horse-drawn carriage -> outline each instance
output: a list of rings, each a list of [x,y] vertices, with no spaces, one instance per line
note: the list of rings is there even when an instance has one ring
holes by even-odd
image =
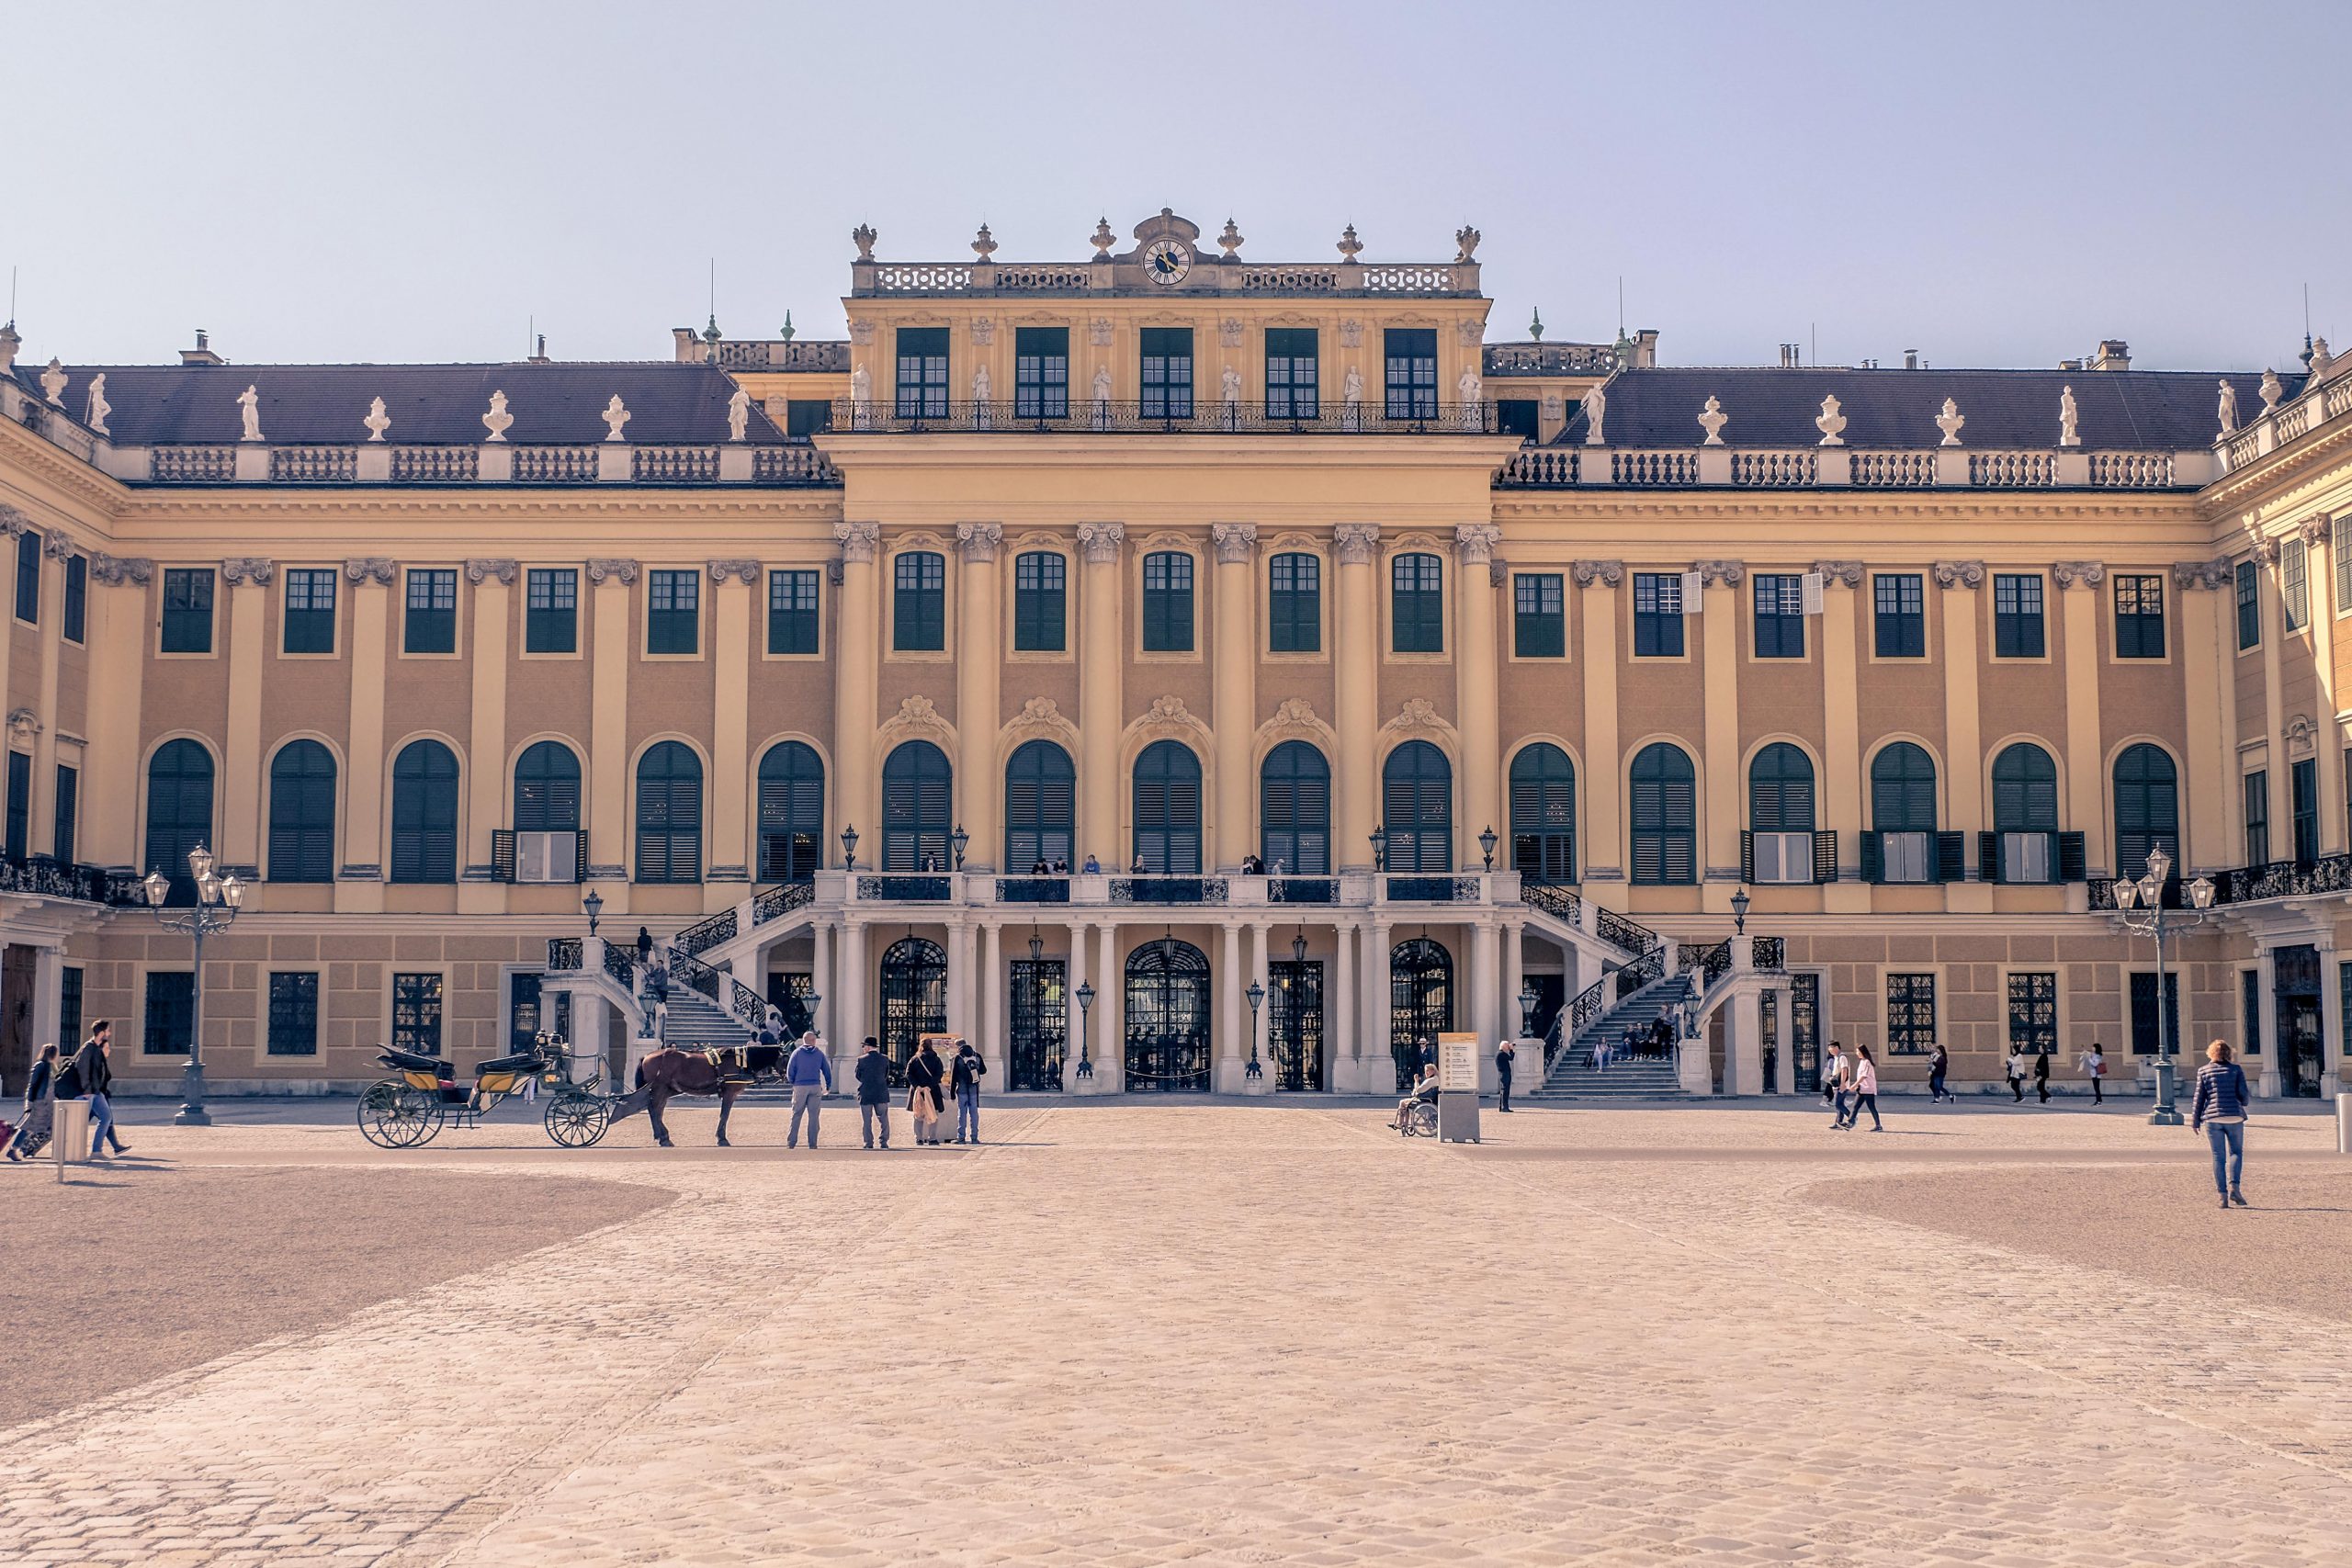
[[[550,1140],[564,1147],[585,1147],[599,1142],[610,1122],[614,1100],[600,1054],[576,1053],[562,1039],[541,1032],[527,1050],[481,1063],[470,1084],[457,1081],[453,1064],[442,1057],[390,1047],[380,1049],[377,1061],[393,1075],[372,1085],[360,1097],[356,1113],[359,1129],[369,1141],[386,1148],[415,1147],[429,1142],[447,1124],[468,1130],[509,1096],[524,1090],[526,1085],[546,1084],[548,1102],[542,1120]],[[576,1080],[571,1070],[576,1063],[594,1063],[592,1072]]]

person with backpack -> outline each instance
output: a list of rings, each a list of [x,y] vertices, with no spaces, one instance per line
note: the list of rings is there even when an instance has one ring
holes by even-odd
[[[951,1089],[956,1104],[956,1133],[954,1141],[959,1144],[976,1144],[979,1143],[978,1111],[979,1081],[986,1072],[985,1061],[967,1039],[959,1038],[951,1066]]]
[[[119,1139],[109,1100],[112,1080],[109,1058],[111,1037],[111,1021],[99,1020],[66,1070],[73,1087],[69,1094],[62,1078],[58,1099],[86,1098],[91,1101],[92,1146],[89,1158],[103,1158],[109,1142],[116,1156],[129,1153],[128,1146]]]
[[[2250,1095],[2244,1069],[2233,1060],[2232,1047],[2224,1041],[2216,1039],[2207,1046],[2208,1062],[2199,1072],[2188,1125],[2192,1134],[2202,1131],[2207,1134],[2211,1151],[2214,1179],[2222,1209],[2249,1206],[2242,1191],[2245,1131]]]
[[[944,1110],[942,1089],[945,1077],[944,1066],[931,1039],[926,1035],[906,1066],[905,1076],[909,1088],[908,1108],[914,1123],[918,1145],[943,1144],[936,1130]]]
[[[889,1149],[889,1063],[880,1049],[878,1039],[871,1035],[865,1038],[854,1069],[864,1147],[870,1150],[876,1148],[877,1132],[880,1150]]]
[[[2023,1103],[2027,1069],[2021,1047],[2013,1043],[2006,1063],[2007,1082],[2013,1091],[2013,1103]]]

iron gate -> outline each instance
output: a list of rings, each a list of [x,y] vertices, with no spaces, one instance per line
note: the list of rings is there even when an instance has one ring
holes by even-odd
[[[1409,1089],[1418,1077],[1422,1046],[1427,1045],[1433,1055],[1437,1035],[1453,1030],[1453,968],[1450,955],[1442,945],[1424,936],[1396,944],[1391,953],[1391,1009],[1390,1039],[1398,1091]]]
[[[1821,1089],[1821,1069],[1819,1009],[1820,975],[1802,973],[1791,975],[1788,1043],[1792,1055],[1793,1091],[1802,1094],[1818,1094]]]
[[[1009,1088],[1015,1090],[1061,1090],[1068,1033],[1067,968],[1062,959],[1013,960],[1011,969]]]
[[[2320,1091],[2324,1031],[2321,1008],[2321,967],[2316,947],[2309,945],[2278,948],[2275,953],[2278,1053],[2282,1097],[2316,1097]]]
[[[947,966],[944,953],[936,943],[910,936],[892,944],[885,953],[880,964],[881,1046],[892,1067],[893,1082],[903,1083],[903,1068],[924,1035],[946,1032]]]
[[[1278,1090],[1319,1090],[1325,1088],[1323,1058],[1324,1018],[1322,995],[1324,964],[1319,961],[1277,961],[1269,965],[1270,981],[1268,1031]]]
[[[1205,1091],[1210,1086],[1210,968],[1199,948],[1169,937],[1136,948],[1126,962],[1125,1068],[1128,1089],[1146,1091]]]

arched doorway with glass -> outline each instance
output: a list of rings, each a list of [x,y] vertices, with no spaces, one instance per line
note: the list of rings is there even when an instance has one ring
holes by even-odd
[[[1307,942],[1302,927],[1290,942],[1287,958],[1273,960],[1268,964],[1267,1035],[1276,1089],[1291,1091],[1321,1090],[1327,1087],[1324,1051],[1323,962],[1306,957]]]
[[[1016,1090],[1058,1090],[1064,1088],[1068,1033],[1068,965],[1064,956],[1046,954],[1044,938],[1033,923],[1026,940],[1026,957],[1013,960],[1009,967],[1007,1089]]]
[[[935,942],[910,934],[885,950],[879,965],[880,1039],[882,1049],[890,1061],[894,1082],[903,1083],[904,1066],[925,1035],[946,1032],[947,964],[944,951]]]
[[[1205,1091],[1211,1087],[1210,963],[1199,948],[1170,935],[1143,944],[1130,953],[1125,966],[1124,1066],[1127,1089],[1140,1092]]]
[[[1417,1077],[1424,1049],[1433,1055],[1438,1035],[1454,1029],[1453,964],[1449,952],[1440,943],[1425,935],[1395,944],[1390,956],[1391,998],[1390,1040],[1398,1091],[1408,1089]]]

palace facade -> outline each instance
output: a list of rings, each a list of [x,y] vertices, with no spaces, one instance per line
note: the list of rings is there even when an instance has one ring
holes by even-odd
[[[1385,1091],[1427,1033],[1522,1034],[1521,1088],[1589,1089],[1589,1039],[1664,1016],[1680,1048],[1611,1078],[1692,1094],[1804,1092],[1830,1038],[1879,1049],[1890,1088],[1919,1083],[1939,1043],[1962,1085],[1996,1082],[2007,1049],[2106,1047],[2117,1087],[2144,1078],[2164,1034],[2240,1043],[2266,1095],[2332,1091],[2345,1050],[2352,834],[2338,617],[2352,611],[2352,385],[2320,344],[2283,374],[2137,371],[2120,342],[2053,369],[1662,367],[1654,333],[1601,344],[1491,341],[1472,230],[1446,261],[1372,263],[1351,229],[1325,262],[1261,264],[1166,209],[1077,260],[1007,264],[983,228],[968,262],[892,263],[857,233],[843,343],[678,331],[670,361],[239,367],[201,342],[172,366],[65,364],[0,333],[0,501],[13,606],[0,651],[7,725],[0,1078],[17,1088],[32,1044],[118,1019],[118,1075],[166,1092],[181,1074],[198,1004],[189,942],[150,911],[139,878],[159,870],[185,907],[200,846],[243,901],[204,953],[201,1053],[215,1092],[356,1084],[383,1041],[474,1061],[550,1025],[628,1061],[652,1038],[733,1040],[771,1004],[833,1041],[970,1032],[1006,1088]],[[2172,868],[2166,965],[2115,906],[2155,851]],[[633,942],[641,927],[662,947],[666,1004]]]

